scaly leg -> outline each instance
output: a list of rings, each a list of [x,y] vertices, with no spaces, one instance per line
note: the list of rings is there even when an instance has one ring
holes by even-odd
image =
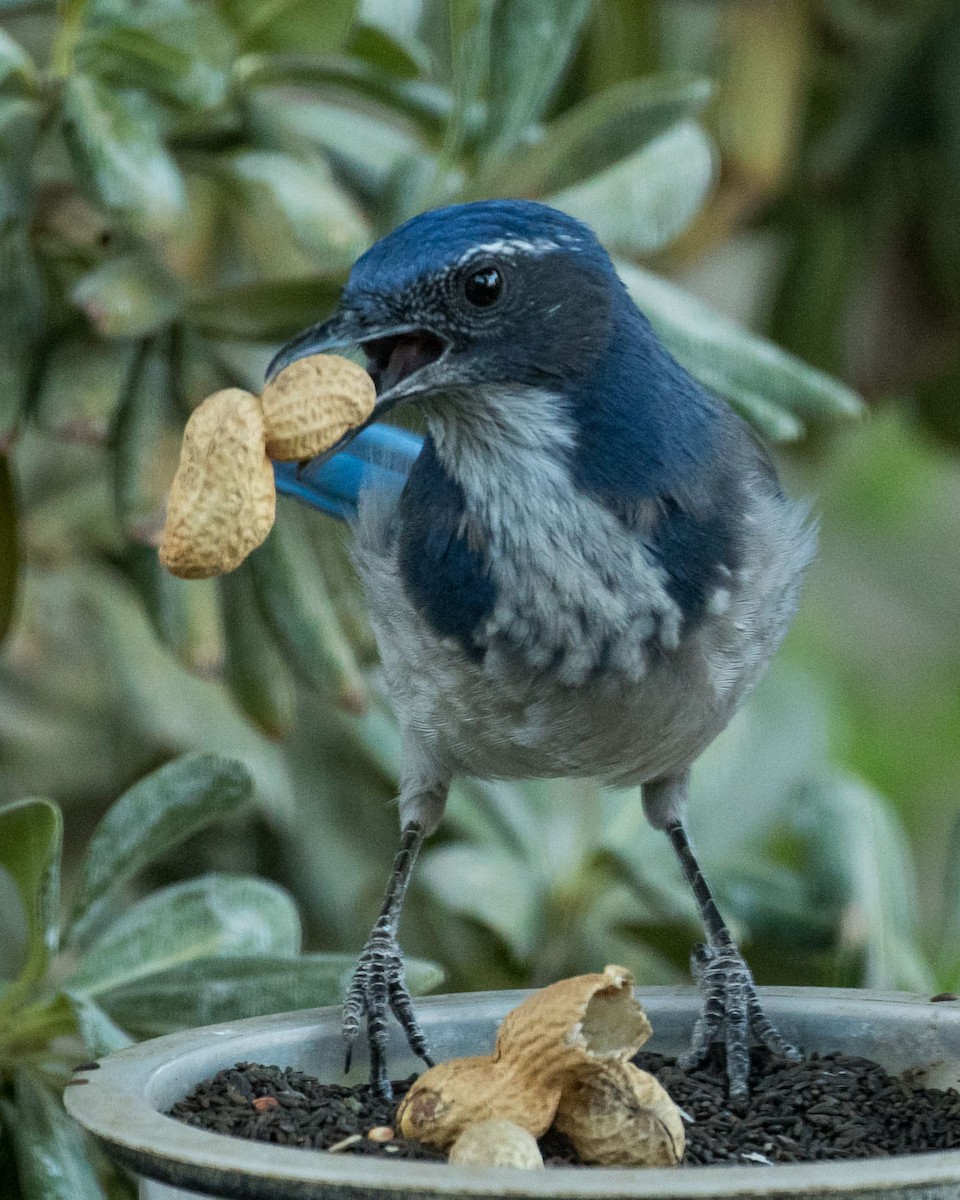
[[[342,1033],[346,1050],[345,1070],[349,1070],[354,1042],[359,1032],[361,1020],[366,1017],[370,1059],[371,1084],[378,1095],[391,1098],[392,1092],[385,1061],[388,1013],[391,1009],[404,1031],[411,1049],[429,1066],[433,1065],[424,1035],[414,1013],[411,998],[403,978],[403,961],[397,938],[397,933],[403,902],[414,864],[424,838],[424,827],[418,822],[410,822],[403,827],[400,847],[396,856],[380,914],[362,951],[343,1006]]]
[[[707,936],[707,944],[696,946],[692,959],[693,973],[704,996],[704,1005],[695,1027],[690,1049],[679,1061],[688,1070],[702,1063],[713,1040],[722,1040],[726,1046],[729,1095],[733,1105],[743,1105],[749,1094],[750,1042],[753,1037],[774,1053],[795,1061],[801,1058],[799,1051],[782,1037],[761,1007],[751,973],[725,924],[700,868],[682,819],[675,817],[664,825],[685,877],[692,888]]]

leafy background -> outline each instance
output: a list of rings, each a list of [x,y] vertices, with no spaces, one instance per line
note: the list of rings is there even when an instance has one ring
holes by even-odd
[[[17,1045],[50,1074],[50,1038],[91,1028],[55,1007],[77,968],[70,944],[57,952],[54,915],[16,914],[18,894],[52,904],[42,867],[55,860],[62,812],[65,889],[79,895],[107,806],[149,772],[214,754],[212,772],[249,771],[252,801],[203,828],[187,828],[110,894],[115,935],[143,903],[223,910],[195,899],[202,875],[295,957],[291,895],[312,953],[356,951],[374,914],[394,846],[397,743],[341,527],[285,501],[274,534],[242,569],[221,581],[184,584],[160,572],[154,547],[184,418],[203,395],[230,382],[256,387],[276,343],[328,311],[356,254],[407,215],[449,200],[501,194],[544,198],[589,221],[617,257],[632,292],[678,356],[772,439],[791,491],[816,495],[823,544],[795,627],[765,682],[696,769],[692,824],[708,871],[761,981],[943,990],[960,986],[960,223],[960,4],[948,0],[176,0],[0,0],[0,628],[0,800],[46,797],[5,813],[0,836],[0,1006],[23,981],[53,1005],[51,1022]],[[644,826],[636,794],[598,793],[582,783],[485,784],[464,780],[454,790],[447,822],[425,852],[404,919],[405,947],[444,966],[449,988],[520,986],[619,960],[649,983],[683,978],[697,922],[663,839]],[[39,1130],[57,1129],[44,1087],[15,1072],[0,1037],[0,1094]],[[16,876],[25,820],[36,835],[36,877]],[[242,960],[252,943],[221,938],[212,954]],[[161,951],[127,988],[147,994]],[[21,1177],[25,1196],[49,1194]]]

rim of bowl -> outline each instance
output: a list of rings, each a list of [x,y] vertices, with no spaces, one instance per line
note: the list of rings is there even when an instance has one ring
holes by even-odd
[[[237,1045],[237,1061],[243,1060],[242,1044],[256,1034],[315,1030],[317,1038],[339,1029],[339,1006],[245,1019],[176,1033],[143,1042],[101,1059],[96,1070],[78,1071],[65,1092],[65,1107],[115,1158],[147,1177],[183,1188],[223,1187],[225,1177],[242,1175],[264,1187],[326,1184],[336,1195],[355,1188],[358,1195],[386,1194],[448,1197],[503,1197],[652,1198],[722,1198],[834,1193],[882,1194],[905,1188],[934,1187],[960,1181],[960,1150],[840,1161],[758,1166],[699,1166],[686,1169],[656,1168],[553,1167],[544,1172],[521,1172],[507,1168],[469,1169],[438,1163],[342,1155],[247,1140],[195,1128],[163,1114],[146,1096],[158,1070],[211,1047]],[[759,988],[770,1014],[810,1019],[823,1012],[858,1020],[877,1019],[894,1006],[902,1019],[914,1007],[917,1022],[956,1025],[960,1039],[960,1003],[931,1003],[930,997],[853,989]],[[451,1020],[450,1008],[499,1019],[530,991],[498,991],[418,997],[418,1016],[427,1025]],[[673,1010],[694,1017],[701,1001],[696,988],[654,987],[637,989],[648,1012]]]

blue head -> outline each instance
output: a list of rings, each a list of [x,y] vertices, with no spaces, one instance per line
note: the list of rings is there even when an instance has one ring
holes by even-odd
[[[305,332],[284,348],[270,368],[273,373],[296,358],[350,343],[363,344],[380,396],[377,415],[403,398],[421,400],[480,384],[562,388],[587,375],[609,346],[616,305],[630,304],[607,255],[591,231],[581,223],[549,207],[534,202],[501,200],[452,206],[416,216],[378,242],[356,262],[335,315],[328,321]]]
[[[417,215],[375,244],[355,263],[335,315],[289,342],[270,366],[271,375],[297,358],[351,344],[363,345],[379,393],[374,420],[401,401],[414,400],[424,408],[432,425],[466,425],[496,406],[495,430],[512,416],[504,392],[537,396],[537,405],[516,405],[516,421],[537,421],[542,438],[562,425],[576,482],[626,508],[646,496],[679,493],[690,486],[692,464],[704,458],[723,410],[666,352],[622,285],[605,250],[584,224],[546,205],[520,200],[493,200],[453,206]]]

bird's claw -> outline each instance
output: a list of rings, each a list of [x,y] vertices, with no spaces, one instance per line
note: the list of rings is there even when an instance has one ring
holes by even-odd
[[[411,1050],[429,1066],[433,1065],[425,1037],[415,1015],[410,994],[404,981],[403,960],[394,928],[383,918],[374,928],[359,958],[343,1005],[341,1026],[345,1049],[345,1070],[349,1070],[354,1043],[359,1033],[361,1022],[366,1018],[370,1063],[371,1086],[376,1094],[385,1098],[392,1098],[392,1090],[386,1068],[386,1055],[388,1014],[391,1010],[403,1029]]]
[[[733,1108],[743,1108],[749,1095],[750,1048],[752,1038],[765,1046],[773,1053],[793,1061],[800,1061],[800,1051],[782,1037],[762,1008],[750,970],[731,937],[715,938],[709,945],[697,945],[691,960],[692,971],[704,998],[702,1012],[695,1025],[690,1048],[678,1061],[687,1071],[702,1064],[712,1043],[719,1040],[725,1045],[729,1098]]]

